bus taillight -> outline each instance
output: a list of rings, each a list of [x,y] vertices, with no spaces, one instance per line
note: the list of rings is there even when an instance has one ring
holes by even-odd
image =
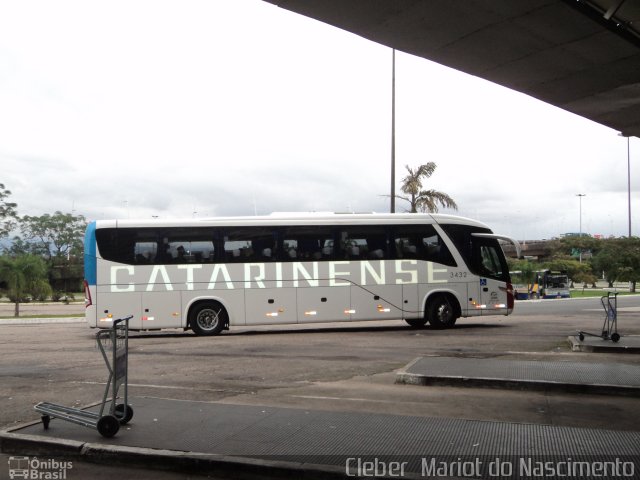
[[[507,307],[509,310],[513,310],[515,305],[515,301],[513,285],[511,283],[507,283],[507,290],[506,288],[507,294]]]
[[[87,308],[92,305],[92,302],[91,295],[88,282],[85,279],[83,283],[84,284],[85,302],[85,308]]]

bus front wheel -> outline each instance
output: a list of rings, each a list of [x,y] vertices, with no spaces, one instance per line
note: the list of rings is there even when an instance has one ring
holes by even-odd
[[[439,329],[450,328],[454,326],[458,317],[454,302],[448,295],[438,295],[430,300],[427,307],[427,317],[429,322],[434,328]]]
[[[196,305],[192,310],[190,316],[190,326],[196,335],[203,336],[207,336],[218,335],[224,328],[228,321],[228,315],[224,307],[220,304],[216,302],[207,302]]]

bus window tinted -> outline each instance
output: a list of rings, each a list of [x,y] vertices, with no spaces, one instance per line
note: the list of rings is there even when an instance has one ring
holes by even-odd
[[[135,232],[121,229],[110,228],[96,230],[96,238],[98,249],[103,259],[126,264],[131,264],[135,263],[135,257],[136,253],[135,245],[137,236]],[[141,255],[143,254],[141,249]]]
[[[137,240],[134,245],[134,256],[136,264],[154,264],[157,256],[158,249],[158,245],[157,241],[153,240],[154,241]]]
[[[215,258],[215,247],[212,240],[199,240],[192,238],[167,238],[164,243],[165,249],[165,259],[164,263],[211,263]]]
[[[329,260],[333,258],[334,248],[333,232],[330,227],[318,226],[302,226],[300,227],[285,227],[281,232],[282,244],[281,260],[286,261],[312,261]]]
[[[224,237],[224,243],[225,261],[230,262],[264,262],[274,260],[277,255],[275,237],[274,233],[271,229],[261,228],[239,228],[226,230]]]
[[[195,229],[174,228],[164,231],[160,230],[156,233],[159,238],[159,251],[155,263],[171,264],[174,263],[209,263],[215,260],[215,230],[207,228]]]
[[[165,230],[149,228],[144,229],[111,228],[96,230],[96,238],[100,254],[104,259],[125,264],[141,265],[152,264],[193,263],[206,263],[215,261],[215,232],[211,229],[169,229]]]
[[[340,250],[343,258],[347,260],[361,260],[374,259],[374,260],[387,258],[387,232],[385,228],[381,227],[354,227],[352,228],[343,228],[340,232]]]
[[[432,225],[426,225],[422,226],[418,226],[396,227],[395,240],[396,258],[403,259],[411,259],[424,260],[449,266],[456,266],[456,263],[448,248],[440,236]]]

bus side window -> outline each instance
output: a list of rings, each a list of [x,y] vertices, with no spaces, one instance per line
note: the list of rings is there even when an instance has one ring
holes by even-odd
[[[369,258],[374,259],[385,259],[387,252],[387,241],[386,236],[375,235],[367,238],[366,240],[369,254]]]
[[[252,240],[252,248],[256,259],[260,261],[270,261],[274,260],[276,252],[274,239],[266,236],[261,238],[257,238]]]
[[[298,240],[294,239],[287,239],[283,241],[283,256],[285,261],[294,261],[298,259],[299,252],[299,244]]]
[[[135,263],[139,265],[149,264],[153,264],[155,262],[157,251],[157,242],[145,241],[137,241],[135,245]]]
[[[456,266],[453,256],[441,237],[432,225],[426,225],[422,226],[412,226],[398,227],[396,231],[395,242],[396,258],[403,259],[414,259],[428,261],[449,266]]]
[[[231,240],[227,237],[225,237],[224,246],[225,258],[225,262],[233,263],[236,262],[241,262],[243,257],[251,255],[249,251],[251,247],[249,242],[236,240]]]
[[[333,234],[330,228],[323,226],[299,226],[295,227],[286,227],[281,230],[282,248],[279,259],[283,261],[316,261],[329,260],[333,258]]]
[[[423,239],[426,253],[426,260],[445,265],[456,266],[456,263],[448,248],[437,233],[433,235]]]
[[[366,240],[359,238],[355,238],[359,235],[350,236],[348,232],[341,232],[341,248],[343,255],[346,260],[351,260],[355,259],[366,258],[366,254],[365,254],[367,247]]]
[[[422,239],[423,245],[424,246],[425,260],[449,266],[456,266],[456,263],[448,248],[439,235],[434,232],[434,235],[429,236]]]
[[[387,258],[387,232],[381,227],[368,228],[355,228],[351,230],[344,230],[340,232],[340,240],[342,255],[345,259],[363,260],[370,259],[382,259]]]
[[[398,237],[395,239],[396,251],[396,258],[401,259],[418,259],[418,251],[415,238],[411,238],[404,236],[406,237]]]
[[[277,255],[277,250],[276,237],[272,229],[264,228],[239,228],[235,229],[229,229],[224,238],[224,245],[225,261],[233,263],[252,262],[264,262],[273,261]]]

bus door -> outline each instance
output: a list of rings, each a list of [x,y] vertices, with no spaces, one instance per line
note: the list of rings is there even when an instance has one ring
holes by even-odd
[[[500,286],[505,282],[499,282],[493,279],[481,277],[479,281],[480,293],[480,300],[482,307],[482,315],[493,315],[502,313],[502,309],[506,309],[507,302],[506,295],[506,289]]]
[[[483,315],[487,315],[506,314],[508,307],[508,298],[509,278],[508,267],[501,248],[496,239],[488,236],[482,237],[474,235],[474,255],[476,262],[476,267],[479,278],[480,300]]]

